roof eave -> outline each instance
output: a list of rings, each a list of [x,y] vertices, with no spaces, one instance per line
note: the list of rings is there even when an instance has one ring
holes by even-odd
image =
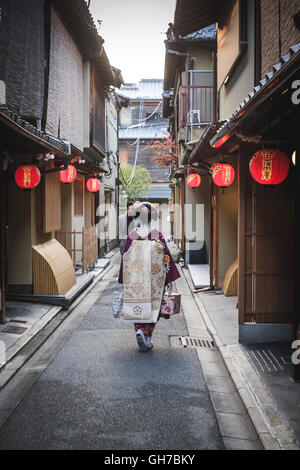
[[[220,0],[210,0],[208,3],[207,0],[177,0],[174,18],[174,27],[175,35],[180,35],[184,36],[204,28],[210,25],[218,22],[218,13]]]
[[[261,80],[259,85],[254,88],[252,92],[251,92],[234,112],[227,122],[219,129],[211,140],[210,145],[212,146],[219,140],[223,138],[226,134],[230,133],[232,134],[241,127],[246,124],[249,119],[253,120],[253,114],[248,112],[254,110],[261,106],[265,100],[269,98],[277,92],[279,88],[283,87],[285,83],[291,79],[300,70],[300,44],[290,48],[291,53],[293,52],[289,60],[280,64],[276,64],[273,68],[275,72],[267,74],[265,79]]]
[[[48,153],[51,152],[61,157],[68,157],[70,154],[70,144],[47,133],[38,129],[15,114],[11,112],[3,105],[0,109],[0,123],[6,126],[22,138],[27,140],[32,143],[32,146],[36,146],[37,151]],[[5,139],[3,135],[3,142]]]

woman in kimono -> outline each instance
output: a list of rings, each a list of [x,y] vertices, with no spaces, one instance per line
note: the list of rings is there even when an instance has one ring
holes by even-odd
[[[153,347],[151,339],[157,321],[162,317],[167,319],[171,316],[161,314],[160,309],[163,295],[166,288],[171,289],[173,281],[180,277],[179,273],[171,256],[165,240],[161,232],[154,228],[151,231],[151,220],[156,220],[158,217],[157,209],[150,203],[146,202],[141,204],[137,209],[140,214],[139,218],[140,226],[131,231],[127,237],[120,269],[118,282],[123,284],[123,310],[124,318],[130,320],[134,321],[137,343],[141,351],[145,352]],[[136,320],[138,315],[141,315],[141,321]],[[148,318],[143,320],[143,315]]]

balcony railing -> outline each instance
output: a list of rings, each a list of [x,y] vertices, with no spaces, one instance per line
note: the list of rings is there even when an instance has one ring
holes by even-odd
[[[202,124],[207,124],[213,121],[213,107],[214,103],[213,94],[213,86],[181,86],[179,92],[179,127],[182,127],[186,125],[198,126]]]

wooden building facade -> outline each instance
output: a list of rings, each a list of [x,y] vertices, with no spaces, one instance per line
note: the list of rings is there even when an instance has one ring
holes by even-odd
[[[300,65],[300,36],[299,23],[300,1],[276,2],[258,1],[211,2],[208,8],[207,3],[189,0],[183,9],[183,2],[177,1],[174,23],[175,35],[184,35],[213,23],[218,23],[217,99],[218,119],[207,127],[201,138],[187,149],[183,164],[188,167],[194,166],[195,171],[206,168],[209,181],[210,244],[209,257],[212,287],[221,286],[224,273],[236,259],[238,270],[238,281],[237,294],[240,342],[251,343],[274,341],[292,341],[299,333],[299,305],[298,301],[299,273],[295,256],[298,251],[296,221],[299,196],[299,164],[297,160],[299,146],[297,129],[300,117],[299,102],[296,98],[296,83]],[[255,152],[263,149],[281,150],[289,160],[289,172],[285,180],[277,185],[266,185],[256,182],[250,173],[249,164]],[[235,183],[223,190],[213,183],[209,170],[215,162],[226,162],[234,167],[236,174]],[[227,237],[231,230],[236,240],[233,244],[231,235],[231,257],[221,269],[222,257],[228,245]]]
[[[37,296],[63,294],[76,283],[75,274],[76,263],[83,260],[83,235],[93,227],[96,235],[92,239],[96,249],[94,263],[99,255],[97,238],[97,208],[100,199],[99,194],[87,190],[87,178],[113,175],[115,186],[116,174],[106,160],[108,147],[106,112],[106,100],[114,94],[114,87],[122,85],[121,71],[112,67],[103,48],[103,39],[99,36],[86,2],[81,0],[59,2],[54,0],[34,1],[1,0],[1,28],[0,37],[1,49],[0,68],[1,98],[0,107],[1,153],[1,242],[2,258],[1,265],[2,321],[5,319],[5,297],[29,300]],[[54,243],[64,245],[64,256],[56,261],[50,270],[60,277],[66,272],[72,281],[64,284],[64,292],[42,291],[35,281],[36,270],[34,253],[37,246],[39,254],[55,249]],[[15,170],[24,163],[38,168],[41,174],[41,181],[35,189],[23,190],[17,186],[14,177]],[[60,174],[70,163],[76,168],[77,176],[73,183],[65,184],[60,181]],[[74,275],[70,277],[70,262]],[[117,125],[115,130],[117,142]],[[117,151],[116,143],[113,152]]]
[[[214,63],[216,59],[216,25],[211,25],[198,31],[194,31],[187,35],[170,34],[165,42],[165,62],[163,104],[163,116],[169,119],[170,134],[177,145],[178,159],[171,169],[172,189],[172,196],[174,209],[174,238],[182,252],[186,264],[193,263],[199,253],[203,251],[202,258],[208,259],[208,213],[206,209],[208,202],[208,183],[205,179],[205,174],[201,174],[202,184],[197,192],[189,190],[186,185],[186,171],[183,163],[186,150],[190,142],[197,142],[208,124],[216,119],[215,83],[214,68]],[[204,227],[196,223],[195,216],[187,213],[188,208],[197,204],[204,206]],[[196,243],[189,239],[187,225],[196,226]]]

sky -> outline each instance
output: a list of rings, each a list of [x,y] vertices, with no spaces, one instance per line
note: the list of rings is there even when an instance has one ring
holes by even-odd
[[[125,83],[135,83],[144,78],[163,78],[164,72],[165,48],[164,42],[169,21],[173,23],[176,0],[90,0],[90,9],[99,33],[105,41],[104,47],[111,65],[121,70]],[[98,20],[103,21],[99,27]]]

